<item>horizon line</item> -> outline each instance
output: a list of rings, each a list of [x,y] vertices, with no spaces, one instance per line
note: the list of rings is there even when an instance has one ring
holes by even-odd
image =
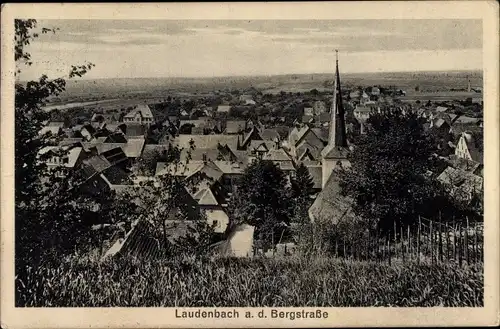
[[[90,78],[85,78],[83,77],[78,80],[67,80],[70,81],[78,81],[85,80],[87,81],[121,79],[204,79],[227,78],[249,78],[285,76],[294,75],[300,76],[315,75],[334,75],[334,73],[328,72],[314,72],[312,73],[294,73],[272,74],[239,75],[228,75],[206,76],[165,76],[157,77],[153,76],[147,77],[112,77]],[[409,73],[421,74],[422,73],[448,73],[471,72],[483,72],[483,69],[471,69],[467,70],[433,70],[411,71],[376,71],[354,72],[349,72],[341,73],[345,75],[380,74]],[[27,80],[22,81],[23,82],[27,82]]]

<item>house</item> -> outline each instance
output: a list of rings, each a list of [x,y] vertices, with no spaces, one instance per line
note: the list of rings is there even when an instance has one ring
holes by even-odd
[[[321,160],[321,150],[324,148],[319,148],[306,142],[307,143],[303,143],[298,147],[297,147],[295,152],[297,154],[295,158],[297,162],[313,161],[315,162]]]
[[[454,123],[461,124],[475,124],[477,125],[481,120],[480,118],[476,118],[465,116],[461,116],[455,119]]]
[[[220,113],[229,113],[231,106],[229,105],[219,105],[217,108],[217,112]]]
[[[469,201],[475,196],[481,194],[483,190],[483,178],[471,172],[451,167],[447,167],[436,179],[443,184],[448,188],[448,192],[454,197],[459,200],[464,202]]]
[[[322,113],[328,112],[324,101],[315,101],[313,105],[314,115],[319,115]]]
[[[352,99],[359,99],[361,96],[361,91],[359,89],[355,89],[357,90],[352,91],[349,93],[349,97]]]
[[[101,154],[110,150],[116,149],[120,149],[123,153],[124,157],[132,160],[137,158],[141,156],[145,144],[145,140],[140,138],[135,139],[130,139],[124,143],[107,143],[99,141],[87,143],[81,143],[88,149],[95,148],[98,154]]]
[[[262,156],[270,150],[276,149],[278,145],[275,142],[271,141],[258,140],[254,140],[250,142],[248,149],[249,153],[258,157],[262,158]]]
[[[49,133],[54,136],[55,136],[59,135],[63,133],[64,123],[62,122],[50,122],[39,131],[39,135],[44,135],[48,133]]]
[[[303,115],[301,119],[301,123],[304,124],[309,124],[314,122],[314,117],[311,115]]]
[[[330,119],[330,115],[329,112],[324,112],[326,113],[321,113],[320,115],[315,117],[315,120],[316,126],[325,127],[327,127],[329,123]]]
[[[288,172],[295,171],[295,169],[292,158],[282,149],[281,148],[279,149],[273,149],[264,154],[263,159],[263,160],[270,161],[279,166],[282,171]]]
[[[253,250],[254,246],[254,241],[253,237],[254,235],[255,227],[247,224],[243,224],[232,227],[230,232],[227,238],[220,242],[213,244],[211,248],[215,254],[222,256],[229,257],[252,257],[254,254]]]
[[[237,135],[224,135],[220,134],[206,135],[189,135],[180,135],[174,138],[173,144],[185,149],[190,149],[192,145],[194,148],[207,149],[212,149],[216,150],[219,144],[222,145],[226,145],[232,149],[232,150],[236,150],[238,148],[239,136]]]
[[[107,123],[114,122],[118,122],[119,120],[119,116],[113,113],[94,113],[91,118],[91,122],[103,122]]]
[[[371,92],[370,90],[371,95],[375,96],[379,96],[380,94],[381,93],[379,88],[377,87],[371,87]]]
[[[253,127],[249,132],[238,135],[238,139],[237,150],[246,150],[250,144],[251,140],[262,140],[262,137],[258,128],[257,127]]]
[[[166,173],[170,173],[174,175],[184,177],[187,182],[192,182],[193,186],[186,187],[186,191],[190,194],[195,202],[200,214],[204,214],[209,225],[211,225],[217,233],[224,233],[229,223],[229,218],[226,213],[227,201],[227,191],[224,186],[222,179],[224,173],[215,162],[205,157],[202,161],[193,161],[183,164],[183,167],[171,165],[167,166],[163,163],[158,163],[156,176],[160,176]]]
[[[227,193],[222,184],[221,180],[223,173],[217,165],[212,161],[208,160],[204,160],[199,168],[190,175],[186,177],[186,181],[189,181],[192,177],[196,177],[196,184],[193,189],[189,191],[197,203],[201,213],[204,213],[208,224],[212,226],[217,233],[224,233],[229,223],[229,218],[224,210],[227,207],[226,198]]]
[[[224,133],[227,134],[239,134],[247,130],[247,121],[243,120],[228,120],[226,123],[226,128],[225,126]]]
[[[244,94],[239,96],[239,101],[244,103],[247,104],[247,102],[253,102],[254,105],[255,103],[255,102],[252,95]]]
[[[314,111],[313,107],[305,107],[303,112],[303,116],[310,116],[310,117],[314,116]]]
[[[279,142],[281,138],[277,130],[272,128],[263,128],[265,129],[260,129],[259,132],[260,135],[262,140],[268,141]]]
[[[447,107],[439,106],[438,106],[435,111],[438,113],[443,113],[448,111],[448,108]]]
[[[361,121],[366,121],[370,116],[370,114],[374,112],[374,109],[372,107],[364,106],[356,106],[356,107],[353,112],[354,117],[358,120]]]
[[[417,114],[418,116],[428,120],[432,120],[434,118],[434,114],[433,113],[430,109],[425,108],[421,108],[417,110]]]
[[[323,136],[318,136],[319,130],[314,130],[308,126],[299,128],[293,128],[290,132],[288,139],[288,146],[290,150],[290,154],[295,157],[298,157],[303,150],[306,143],[306,147],[317,149],[323,149],[325,145],[324,138]]]
[[[62,166],[68,168],[75,168],[79,166],[82,162],[88,155],[80,143],[73,143],[69,144],[55,146],[47,146],[40,149],[37,156],[39,160],[45,162],[48,169],[61,167]]]
[[[122,158],[116,148],[101,154],[89,157],[82,161],[81,172],[86,180],[82,187],[82,188],[88,192],[96,194],[102,193],[103,191],[120,189],[124,186],[132,186],[133,183],[128,174],[122,167]]]
[[[142,104],[135,106],[128,114],[124,116],[123,121],[126,123],[137,123],[146,125],[150,125],[154,123],[155,121],[153,114],[150,108],[147,104]]]
[[[451,128],[451,126],[449,122],[447,122],[452,120],[447,120],[444,118],[436,118],[430,122],[430,124],[429,128],[438,130],[443,133],[449,133]]]
[[[143,124],[131,122],[132,123],[127,123],[123,125],[118,126],[118,128],[126,137],[127,138],[145,138],[147,135],[147,126],[143,125]]]
[[[479,142],[472,132],[463,132],[460,137],[456,146],[455,151],[456,156],[467,160],[471,160],[483,164],[483,156],[482,145],[478,145]]]

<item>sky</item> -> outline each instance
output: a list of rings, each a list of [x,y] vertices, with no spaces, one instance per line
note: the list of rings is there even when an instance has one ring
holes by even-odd
[[[97,66],[84,78],[193,77],[329,73],[334,71],[335,49],[338,49],[340,70],[345,73],[420,71],[482,70],[482,20],[372,20],[360,19],[356,20],[235,20],[222,21],[178,20],[38,20],[38,27],[60,28],[56,33],[42,34],[25,49],[32,54],[33,66],[22,68],[21,80],[34,79],[46,73],[50,78],[64,76],[72,65],[92,62]]]

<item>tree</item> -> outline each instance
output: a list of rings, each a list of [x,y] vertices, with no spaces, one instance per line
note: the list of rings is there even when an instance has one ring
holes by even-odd
[[[436,147],[434,142],[430,135],[426,134],[423,128],[424,120],[413,113],[403,114],[399,111],[389,111],[379,114],[374,112],[368,120],[367,134],[359,136],[355,142],[355,149],[349,156],[352,167],[342,169],[339,173],[342,192],[355,200],[354,211],[364,219],[378,225],[383,230],[387,231],[392,228],[394,221],[404,225],[412,224],[418,215],[433,216],[446,207],[446,198],[435,179],[437,164],[434,154]]]
[[[313,179],[310,175],[308,170],[304,163],[300,163],[296,171],[295,178],[291,180],[292,194],[293,198],[309,198],[313,192],[314,184]]]
[[[230,209],[231,217],[236,223],[246,223],[256,227],[256,236],[267,244],[276,244],[285,227],[288,226],[290,221],[288,201],[288,191],[286,185],[286,179],[285,175],[281,169],[271,161],[259,160],[247,167],[230,201]]]
[[[306,166],[302,162],[297,168],[295,177],[291,182],[291,196],[293,201],[291,204],[291,211],[293,215],[292,220],[295,225],[294,233],[300,247],[305,247],[307,250],[308,243],[312,243],[312,228],[308,213],[308,211],[313,201],[312,197],[314,185],[313,180]]]
[[[165,148],[165,154],[158,150],[154,149],[150,151],[145,151],[136,159],[134,164],[135,170],[138,174],[146,176],[154,176],[156,169],[157,163],[160,162],[165,155],[167,151]]]
[[[43,74],[38,81],[30,81],[24,84],[16,82],[15,87],[15,208],[16,274],[27,265],[34,266],[42,261],[56,259],[59,252],[70,250],[82,236],[83,225],[82,220],[84,214],[91,210],[88,195],[77,193],[77,186],[82,183],[82,178],[63,167],[50,171],[39,157],[39,151],[44,147],[57,141],[47,135],[39,136],[44,121],[49,119],[50,115],[41,108],[50,96],[56,96],[65,90],[65,78],[50,79]],[[21,72],[22,65],[32,65],[32,57],[24,48],[40,35],[33,32],[38,25],[35,19],[22,20],[16,19],[15,24],[15,48],[16,74]],[[70,67],[68,79],[83,75],[95,65],[88,63],[84,65]],[[55,32],[55,29],[42,28],[41,33]]]

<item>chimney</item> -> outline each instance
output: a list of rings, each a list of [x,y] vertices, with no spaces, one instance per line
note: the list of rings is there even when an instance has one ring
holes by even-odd
[[[208,163],[207,162],[207,154],[205,153],[204,152],[202,156],[204,164]]]

